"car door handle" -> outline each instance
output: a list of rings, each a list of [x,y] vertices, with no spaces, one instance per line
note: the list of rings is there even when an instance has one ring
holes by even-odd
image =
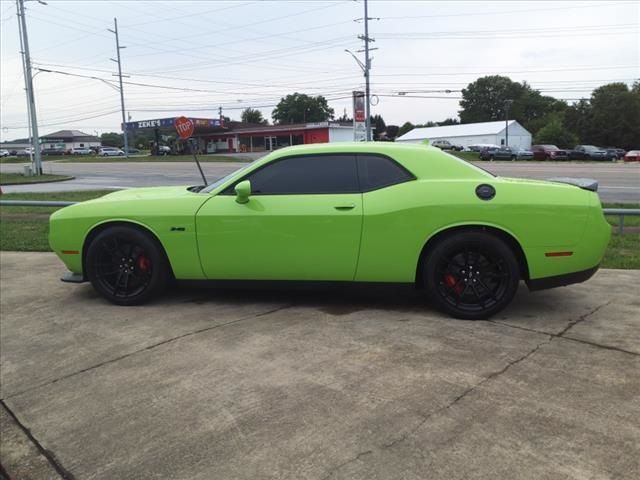
[[[354,208],[355,208],[355,204],[348,204],[344,205],[340,205],[333,207],[337,210],[343,211],[346,210],[350,210]]]

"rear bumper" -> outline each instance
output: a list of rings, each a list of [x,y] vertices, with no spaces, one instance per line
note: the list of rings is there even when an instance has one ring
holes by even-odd
[[[586,270],[548,277],[530,280],[527,280],[526,283],[530,291],[534,291],[548,289],[583,282],[589,279],[596,273],[599,268],[599,264]]]

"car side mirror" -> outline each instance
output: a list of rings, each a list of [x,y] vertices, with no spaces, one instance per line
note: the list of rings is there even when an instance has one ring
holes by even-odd
[[[235,186],[234,190],[236,194],[236,202],[242,204],[247,203],[251,194],[251,184],[249,180],[245,180],[240,182]]]

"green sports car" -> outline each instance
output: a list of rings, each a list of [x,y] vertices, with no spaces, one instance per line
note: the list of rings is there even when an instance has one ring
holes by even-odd
[[[139,304],[160,293],[171,280],[266,280],[408,283],[424,288],[434,304],[455,317],[470,319],[488,318],[510,303],[522,279],[533,291],[587,280],[597,270],[610,237],[610,228],[603,215],[595,182],[583,179],[529,180],[498,177],[432,146],[383,143],[307,144],[278,150],[205,187],[165,187],[126,189],[55,211],[50,220],[50,245],[70,271],[62,280],[81,282],[88,280],[102,296],[119,305]]]

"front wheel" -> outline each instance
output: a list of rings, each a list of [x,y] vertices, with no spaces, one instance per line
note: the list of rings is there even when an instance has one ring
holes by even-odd
[[[511,302],[518,288],[520,275],[517,259],[511,249],[499,238],[491,233],[480,231],[464,231],[443,237],[431,248],[423,263],[423,277],[428,294],[437,307],[455,317],[468,320],[486,319],[499,312]]]
[[[85,265],[87,276],[96,291],[112,303],[120,305],[134,305],[143,303],[160,293],[166,285],[169,277],[169,266],[161,246],[155,238],[137,228],[123,225],[119,225],[106,228],[93,239],[88,247]]]

